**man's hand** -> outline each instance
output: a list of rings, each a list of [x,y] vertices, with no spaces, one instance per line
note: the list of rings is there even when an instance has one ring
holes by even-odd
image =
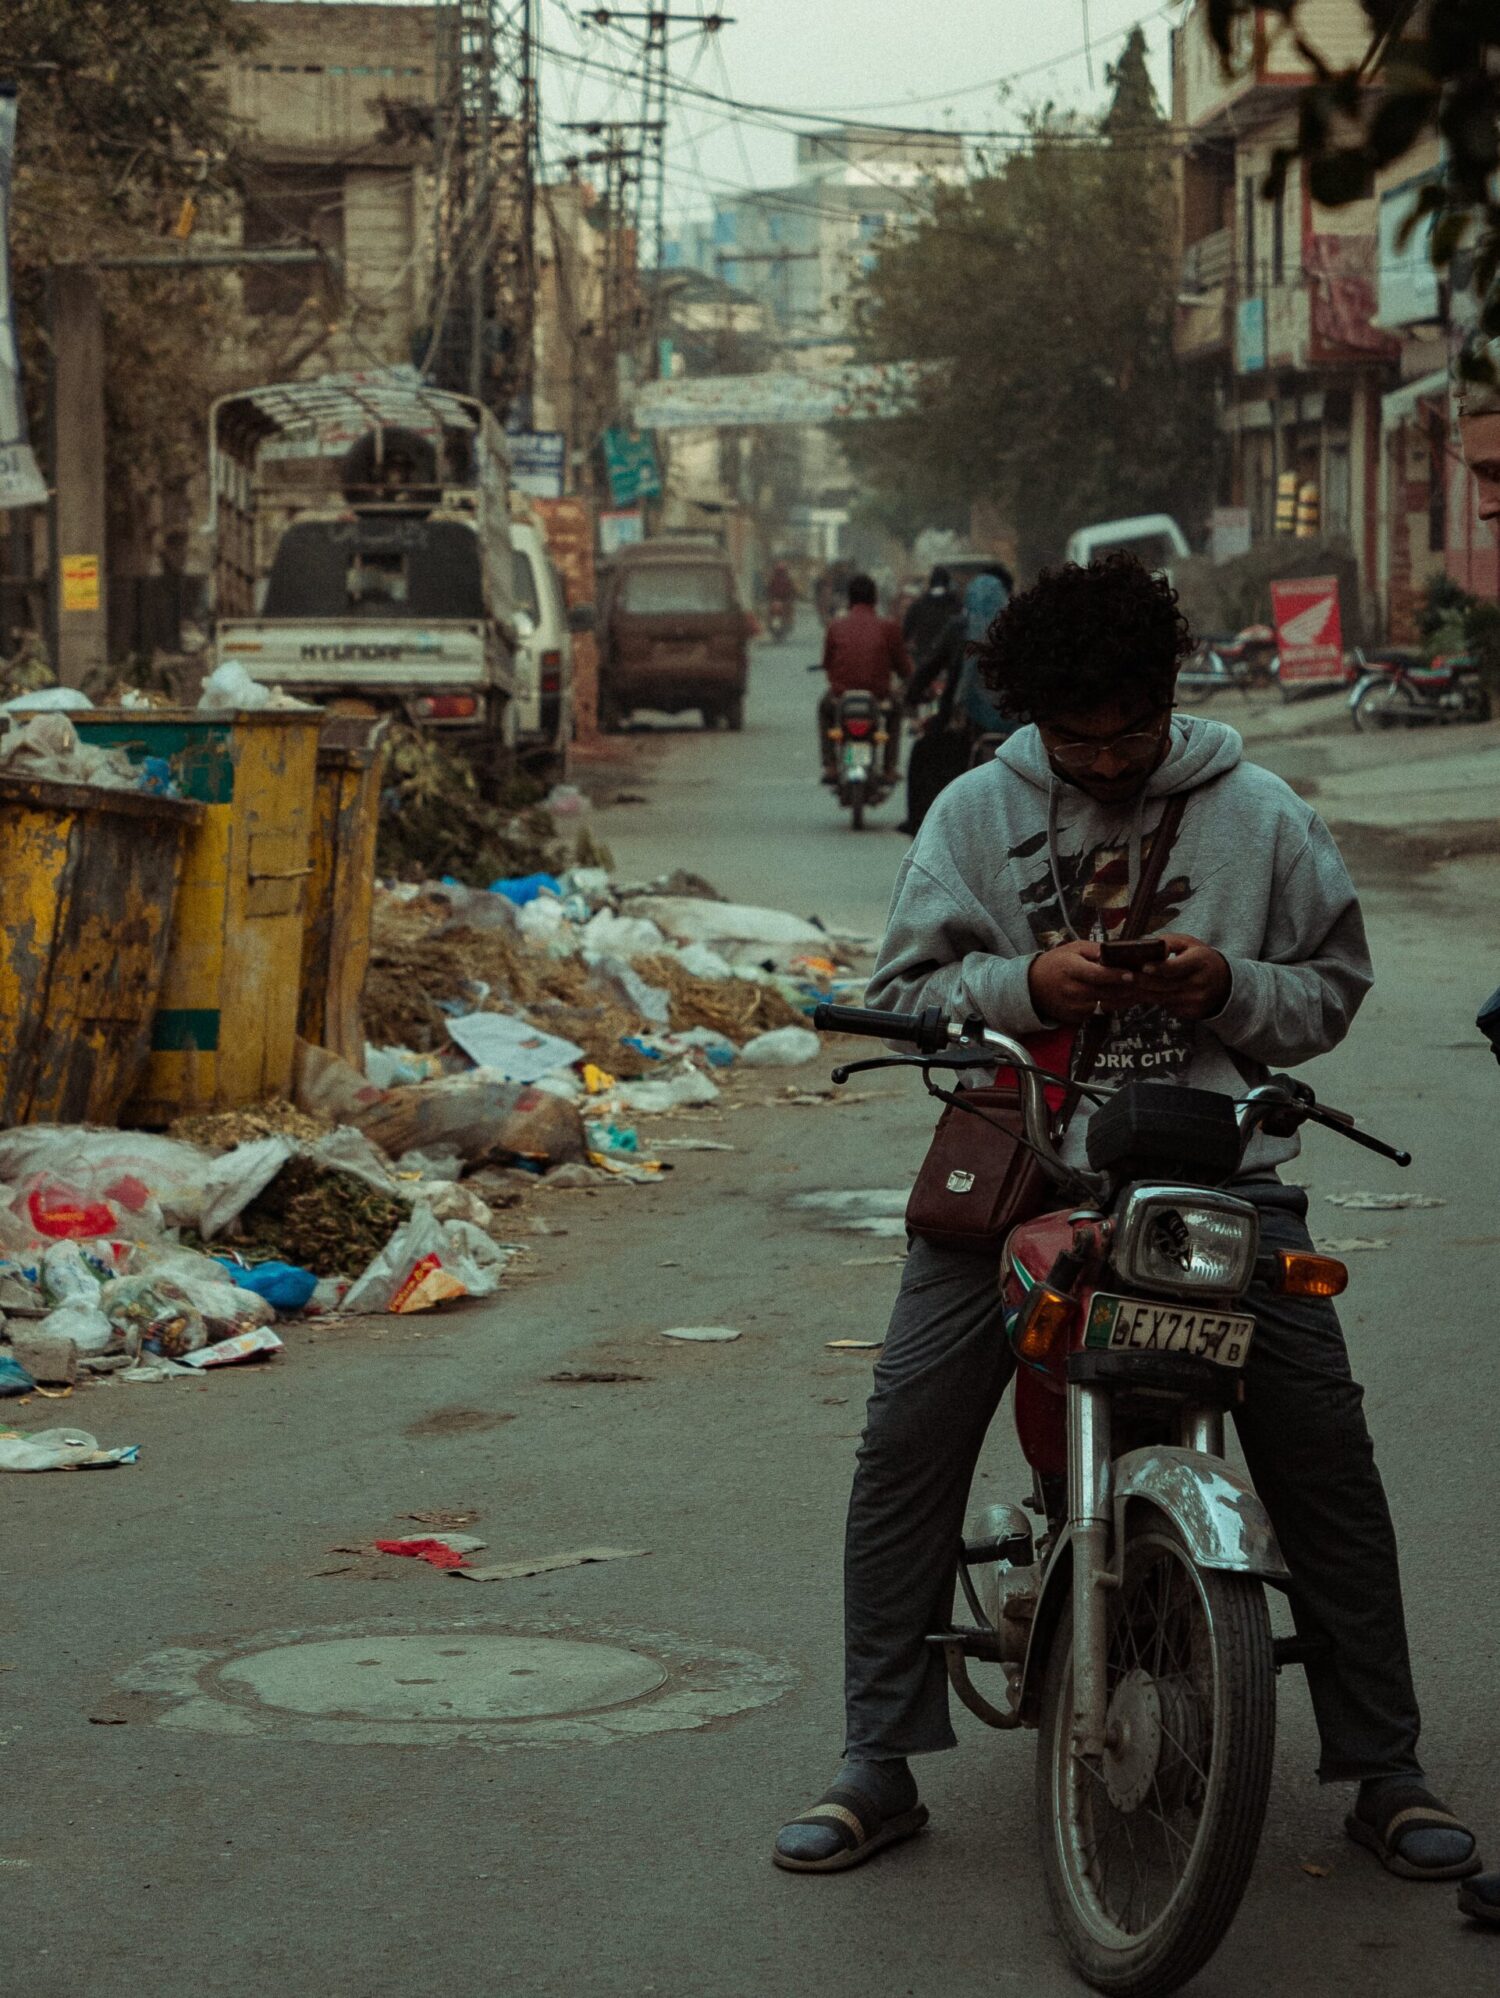
[[[1201,940],[1185,934],[1168,934],[1165,938],[1169,955],[1163,963],[1143,968],[1138,976],[1136,997],[1139,1001],[1156,1005],[1180,1020],[1193,1023],[1217,1015],[1228,1001],[1233,979],[1223,954]]]
[[[1077,1025],[1097,1013],[1119,1012],[1142,999],[1140,974],[1108,968],[1099,962],[1099,945],[1092,942],[1071,942],[1040,953],[1031,961],[1027,976],[1032,1005],[1042,1019],[1065,1025]]]

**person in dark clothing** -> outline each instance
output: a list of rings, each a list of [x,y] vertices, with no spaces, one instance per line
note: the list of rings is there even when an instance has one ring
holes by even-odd
[[[899,709],[892,697],[897,685],[908,681],[913,667],[899,625],[878,613],[876,584],[868,575],[857,574],[848,583],[848,611],[828,624],[821,667],[828,678],[828,689],[819,704],[818,719],[824,781],[833,781],[834,769],[829,732],[833,724],[839,695],[856,690],[871,693],[885,707],[887,736],[885,769],[888,777],[894,775],[899,747]]]
[[[1010,733],[1008,725],[978,685],[975,652],[1009,595],[997,576],[985,571],[970,582],[959,610],[944,629],[925,666],[919,666],[907,688],[906,705],[913,708],[941,676],[942,690],[937,711],[912,745],[908,761],[907,817],[900,830],[914,837],[938,794],[968,768],[975,745],[981,735]]]
[[[903,619],[902,633],[919,673],[924,668],[930,655],[961,608],[949,571],[940,564],[931,569],[927,589],[910,604]]]

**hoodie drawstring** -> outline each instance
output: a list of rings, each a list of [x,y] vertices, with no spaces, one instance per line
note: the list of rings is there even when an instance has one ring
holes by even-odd
[[[1070,940],[1082,941],[1069,909],[1062,881],[1058,845],[1061,786],[1054,775],[1049,787],[1047,834],[1047,849],[1050,874],[1063,924]],[[1144,789],[1137,800],[1127,848],[1128,859],[1126,908],[1131,907],[1141,877],[1144,836],[1144,820],[1147,800]],[[1099,934],[1089,940],[1100,941],[1104,934],[1102,917],[1096,914],[1095,929]]]

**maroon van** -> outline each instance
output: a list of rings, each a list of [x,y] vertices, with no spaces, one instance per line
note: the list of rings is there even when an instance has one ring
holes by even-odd
[[[721,548],[705,541],[664,537],[625,548],[614,562],[602,591],[600,626],[601,653],[598,713],[603,730],[619,730],[636,708],[675,713],[699,709],[705,728],[719,723],[734,731],[742,728],[751,624],[738,599],[734,574]]]

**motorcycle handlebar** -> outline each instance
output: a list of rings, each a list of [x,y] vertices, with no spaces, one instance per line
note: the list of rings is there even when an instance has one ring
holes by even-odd
[[[931,1007],[916,1015],[822,1003],[814,1010],[813,1023],[821,1031],[867,1036],[885,1041],[900,1040],[911,1041],[922,1053],[936,1053],[948,1046],[951,1038],[949,1026],[940,1008]]]

